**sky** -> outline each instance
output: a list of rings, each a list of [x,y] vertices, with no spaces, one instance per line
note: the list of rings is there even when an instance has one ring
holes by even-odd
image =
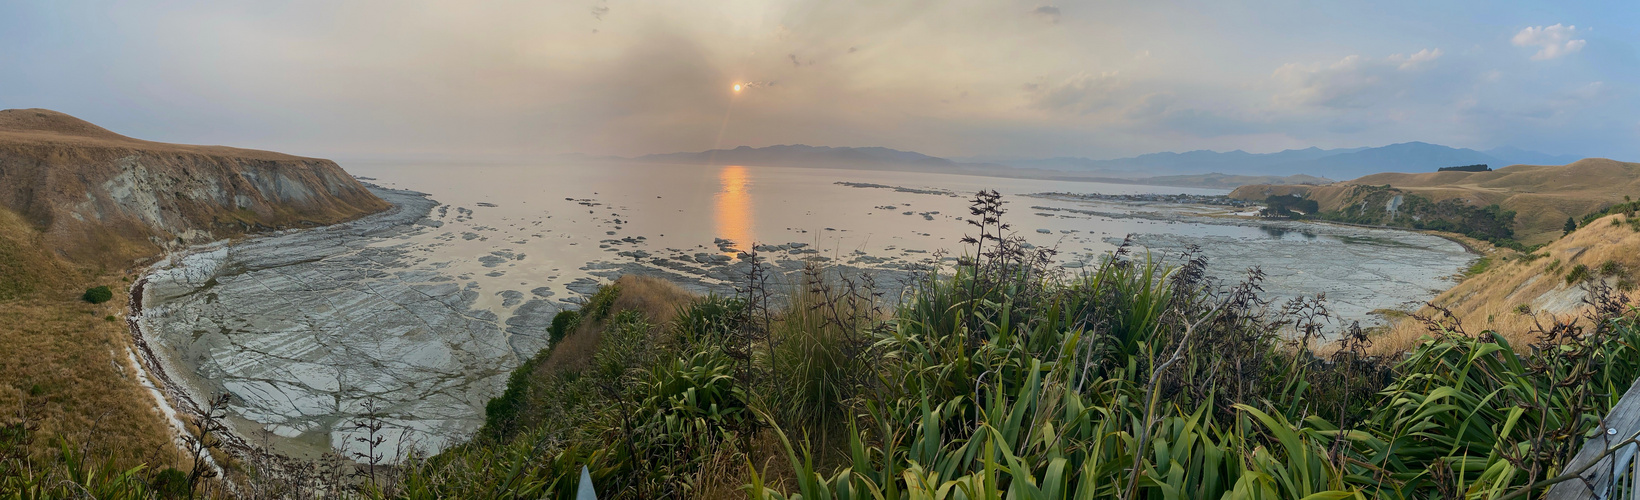
[[[60,110],[132,137],[170,142],[230,145],[333,158],[518,160],[568,153],[621,156],[777,144],[887,147],[949,157],[1119,157],[1159,151],[1357,147],[1416,141],[1480,149],[1504,147],[1640,161],[1640,6],[1623,2],[1479,1],[1053,2],[997,0],[889,1],[428,1],[402,0],[85,2],[0,1],[0,107]]]

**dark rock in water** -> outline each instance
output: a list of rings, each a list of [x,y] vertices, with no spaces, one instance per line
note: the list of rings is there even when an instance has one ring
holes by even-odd
[[[582,277],[566,284],[566,288],[572,292],[582,295],[588,296],[596,292],[602,283],[595,279]]]
[[[540,299],[532,299],[517,308],[506,322],[506,331],[509,335],[508,343],[515,355],[522,359],[528,359],[547,346],[547,332],[553,317],[561,308],[555,303]]]
[[[524,295],[523,293],[515,290],[506,290],[498,294],[504,298],[502,307],[512,307],[523,301]]]

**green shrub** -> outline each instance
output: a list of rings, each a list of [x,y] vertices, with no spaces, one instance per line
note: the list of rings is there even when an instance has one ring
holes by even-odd
[[[555,315],[549,328],[549,333],[550,345],[557,345],[562,339],[579,326],[581,319],[581,314],[576,310],[566,310],[561,311]]]
[[[1569,285],[1575,284],[1588,279],[1592,278],[1588,266],[1584,264],[1577,264],[1569,270],[1565,277],[1565,283]]]
[[[98,304],[106,302],[113,298],[113,291],[107,286],[98,286],[87,289],[81,297],[85,301],[94,304]]]
[[[1465,277],[1473,277],[1484,273],[1491,265],[1493,261],[1492,257],[1489,256],[1476,259],[1471,265],[1467,267],[1463,273]]]
[[[745,300],[711,294],[704,298],[680,307],[674,321],[672,331],[680,345],[691,346],[697,343],[704,343],[708,345],[718,345],[730,335],[739,330],[747,319],[747,309]]]
[[[1626,271],[1622,265],[1622,264],[1612,260],[1608,260],[1600,266],[1599,271],[1600,275],[1604,277],[1621,276],[1626,275]]]
[[[186,498],[190,496],[190,490],[187,474],[175,468],[167,468],[157,473],[151,483],[151,488],[162,499],[175,499]]]
[[[583,318],[589,318],[595,321],[602,321],[607,319],[615,301],[619,296],[619,286],[612,283],[601,287],[584,303],[581,309]]]

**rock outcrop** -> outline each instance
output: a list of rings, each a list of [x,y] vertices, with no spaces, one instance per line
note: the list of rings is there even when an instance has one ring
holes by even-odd
[[[42,233],[47,247],[78,264],[121,267],[171,248],[254,232],[332,224],[383,210],[390,206],[329,160],[226,147],[168,144],[128,138],[66,114],[42,109],[0,110],[0,207],[16,212]]]
[[[1483,172],[1380,173],[1343,182],[1319,186],[1285,185],[1245,185],[1234,190],[1230,197],[1244,200],[1263,200],[1272,195],[1296,195],[1317,201],[1322,211],[1336,211],[1347,205],[1361,203],[1357,186],[1389,186],[1406,193],[1421,196],[1436,202],[1456,198],[1471,206],[1500,205],[1503,209],[1517,211],[1515,231],[1518,239],[1527,245],[1546,243],[1560,236],[1567,217],[1578,218],[1612,204],[1622,202],[1625,195],[1640,195],[1640,164],[1596,158],[1589,158],[1561,166],[1519,165]]]

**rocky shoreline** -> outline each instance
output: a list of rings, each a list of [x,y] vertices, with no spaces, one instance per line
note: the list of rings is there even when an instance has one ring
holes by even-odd
[[[281,455],[309,457],[329,451],[330,436],[325,436],[325,447],[281,439],[267,430],[258,410],[270,410],[266,396],[241,383],[247,375],[241,354],[272,353],[266,346],[235,350],[245,342],[199,342],[235,328],[228,324],[252,316],[255,305],[289,300],[312,287],[260,287],[254,290],[273,293],[237,293],[222,283],[250,273],[280,273],[349,252],[380,256],[368,248],[377,238],[416,230],[437,203],[419,193],[371,188],[394,205],[391,209],[349,222],[316,228],[270,233],[235,242],[226,241],[192,247],[150,266],[132,287],[130,329],[144,368],[155,376],[174,406],[184,412],[197,415],[208,396],[225,392],[232,395],[224,448],[234,455],[259,458],[265,450]],[[274,356],[257,363],[264,370],[288,374],[300,369],[298,359]],[[303,306],[294,311],[266,312],[273,316],[303,316]],[[304,344],[303,339],[265,339],[276,344]],[[253,335],[259,332],[251,325],[240,323],[241,333]],[[349,329],[328,329],[332,335],[351,335]],[[233,311],[225,314],[219,307],[226,302]],[[332,424],[346,423],[337,418]]]
[[[482,423],[485,402],[499,392],[512,369],[545,346],[550,317],[623,274],[643,274],[663,278],[696,293],[735,294],[757,261],[777,296],[810,263],[849,275],[870,272],[878,289],[892,293],[954,257],[930,251],[953,240],[927,234],[942,224],[962,225],[951,209],[923,198],[950,199],[950,193],[853,182],[841,187],[893,191],[913,199],[875,200],[866,214],[893,219],[892,230],[917,236],[894,244],[848,250],[820,248],[853,234],[883,234],[869,225],[787,227],[783,238],[814,238],[812,243],[763,244],[719,238],[706,242],[664,235],[651,221],[673,210],[640,210],[595,192],[524,206],[537,198],[441,204],[423,193],[371,186],[371,191],[395,205],[390,211],[348,223],[199,246],[154,266],[144,277],[142,311],[134,329],[170,386],[197,401],[219,391],[234,395],[230,422],[242,440],[288,456],[312,457],[352,443],[351,424],[368,401],[386,411],[387,441],[431,452],[463,439]],[[1098,261],[1098,247],[1134,243],[1170,259],[1196,246],[1211,247],[1212,264],[1220,275],[1238,276],[1247,268],[1263,265],[1273,283],[1294,295],[1328,294],[1345,316],[1364,317],[1376,309],[1438,292],[1429,270],[1461,267],[1465,258],[1437,237],[1340,226],[1326,227],[1228,216],[1233,207],[1180,204],[1183,199],[1140,196],[1065,199],[1049,194],[1038,199],[1079,202],[1071,206],[1031,206],[1023,224],[1035,225],[1037,243],[1070,245],[1060,256],[1069,274]],[[1317,252],[1349,259],[1353,265],[1338,266]]]

